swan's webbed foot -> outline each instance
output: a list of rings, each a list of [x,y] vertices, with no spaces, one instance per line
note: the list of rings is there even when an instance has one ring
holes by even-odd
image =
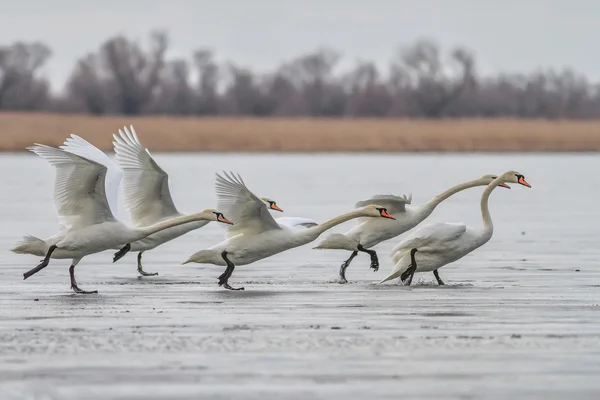
[[[98,292],[97,290],[89,291],[85,291],[81,289],[76,285],[73,285],[72,283],[71,288],[75,293],[80,294],[97,294]]]
[[[364,252],[368,254],[369,254],[371,261],[370,268],[375,272],[377,272],[379,268],[379,263],[377,253],[373,250],[371,250],[365,249],[360,243],[357,247],[358,251]]]
[[[76,281],[74,273],[75,265],[71,265],[69,269],[71,285],[71,288],[75,293],[80,294],[97,294],[98,292],[97,290],[91,291],[85,291],[79,288]]]
[[[437,281],[438,285],[445,285],[445,284],[441,279],[439,275],[438,271],[437,269],[433,271],[433,273]]]
[[[138,273],[142,276],[147,276],[145,277],[152,276],[158,276],[158,272],[150,273],[143,270],[142,261],[141,263],[142,257],[142,253],[144,252],[142,252],[138,253],[137,261],[138,259],[137,268]]]
[[[143,276],[147,277],[152,276],[157,276],[160,274],[157,272],[152,272],[154,273],[147,272],[140,268],[138,268],[138,273]]]
[[[229,290],[245,290],[244,287],[237,288],[233,288],[233,287],[229,285],[228,281],[234,271],[235,265],[228,259],[227,255],[227,251],[223,251],[221,255],[226,263],[227,267],[224,273],[219,276],[219,280],[218,284]]]
[[[226,283],[222,286],[225,288],[229,290],[233,290],[235,291],[242,290],[242,291],[246,289],[243,287],[235,288],[231,286],[227,283]]]
[[[131,248],[131,244],[129,243],[128,242],[125,246],[115,253],[113,259],[113,263],[117,261],[123,257],[124,255],[128,253]]]
[[[375,257],[374,261],[372,258],[370,268],[373,269],[373,272],[377,272],[379,268],[379,264],[377,258]]]
[[[347,283],[348,282],[345,276],[345,274],[346,270],[352,261],[357,255],[359,251],[353,251],[351,255],[347,260],[343,262],[340,268],[339,275],[340,279],[339,279],[338,283],[343,284]]]

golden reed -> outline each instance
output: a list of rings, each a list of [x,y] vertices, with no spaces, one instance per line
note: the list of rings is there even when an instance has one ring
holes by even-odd
[[[367,151],[380,152],[447,151],[537,151],[600,151],[600,121],[558,121],[503,119],[448,119],[444,120],[320,118],[259,118],[209,117],[205,118],[161,116],[135,117],[114,116],[102,117],[37,113],[0,113],[0,151],[22,151],[34,142],[58,146],[72,133],[78,134],[105,151],[112,151],[112,134],[125,125],[133,124],[144,145],[153,151],[226,151],[265,152],[346,152]]]

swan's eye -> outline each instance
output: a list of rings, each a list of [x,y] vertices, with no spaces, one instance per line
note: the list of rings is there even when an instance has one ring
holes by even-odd
[[[492,176],[491,179],[493,179],[493,180],[497,179],[497,176]]]

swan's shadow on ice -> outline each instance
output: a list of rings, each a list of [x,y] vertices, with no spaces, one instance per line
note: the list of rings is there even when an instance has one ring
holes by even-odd
[[[435,282],[413,282],[410,286],[406,286],[401,283],[389,283],[379,284],[376,282],[367,284],[367,288],[374,290],[414,290],[425,289],[448,290],[456,290],[460,289],[464,290],[475,289],[480,290],[493,289],[492,287],[476,286],[474,284],[463,282],[451,283],[447,283],[444,285],[439,285]]]
[[[276,296],[283,294],[288,292],[278,291],[256,290],[252,290],[251,288],[247,288],[242,291],[236,291],[226,290],[222,289],[209,292],[212,297],[225,299],[229,299],[233,298],[237,299],[244,298],[260,298]]]

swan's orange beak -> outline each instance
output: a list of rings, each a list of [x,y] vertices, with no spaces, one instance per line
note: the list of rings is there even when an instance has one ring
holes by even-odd
[[[521,176],[518,181],[518,183],[529,188],[531,188],[531,185],[524,179],[525,178]]]
[[[501,184],[497,186],[499,186],[507,189],[511,189],[511,187],[504,183]]]
[[[232,224],[233,226],[233,222],[232,222],[225,217],[221,214],[220,213],[217,217],[217,221],[228,224]]]
[[[271,203],[270,206],[271,209],[282,212],[284,211],[278,206],[274,203]]]
[[[387,212],[387,210],[383,209],[380,210],[380,215],[385,218],[387,218],[395,220],[396,218]]]

